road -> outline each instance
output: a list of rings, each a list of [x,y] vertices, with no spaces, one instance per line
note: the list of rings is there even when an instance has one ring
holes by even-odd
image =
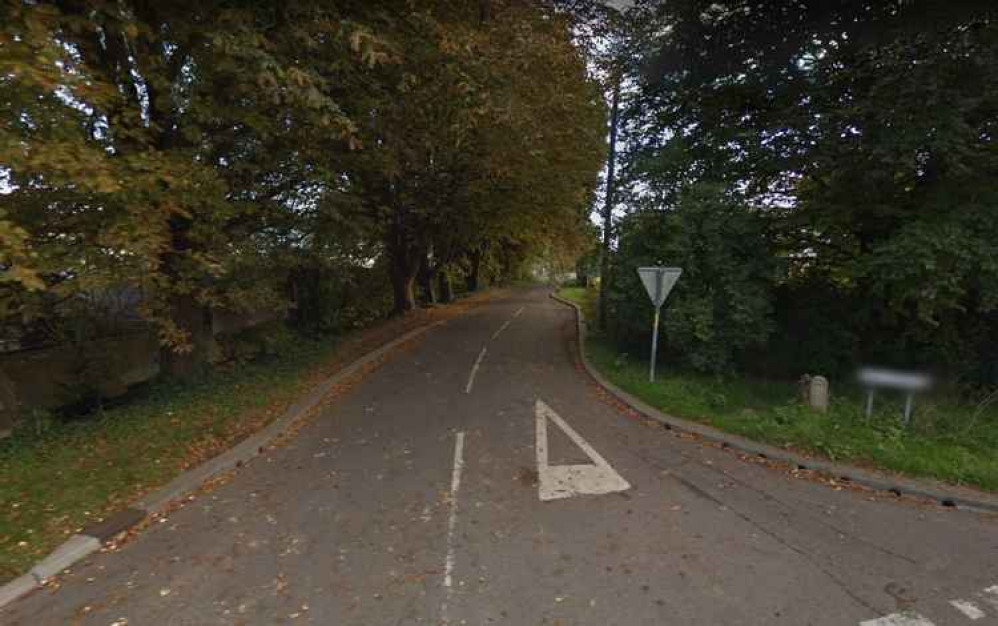
[[[225,483],[189,503],[115,552],[95,555],[63,578],[57,589],[39,591],[0,614],[2,624],[29,626],[76,624],[118,625],[287,624],[737,625],[936,626],[998,623],[998,519],[805,480],[637,420],[615,408],[577,367],[573,351],[574,321],[570,311],[536,288],[491,303],[430,332],[419,344],[398,354],[283,445],[260,456]]]

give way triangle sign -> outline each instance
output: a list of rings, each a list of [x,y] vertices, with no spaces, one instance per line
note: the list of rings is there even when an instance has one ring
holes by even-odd
[[[682,273],[682,269],[675,267],[639,267],[637,271],[642,282],[655,308],[661,307]]]

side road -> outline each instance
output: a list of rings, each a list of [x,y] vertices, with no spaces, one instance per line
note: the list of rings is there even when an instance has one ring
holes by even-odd
[[[552,292],[553,299],[573,309],[576,317],[579,356],[586,371],[595,381],[620,401],[643,416],[660,423],[667,428],[689,433],[744,453],[779,462],[801,470],[812,470],[836,480],[894,494],[932,500],[943,506],[998,513],[998,496],[976,490],[937,481],[917,480],[893,474],[878,472],[807,456],[722,431],[710,426],[675,417],[664,413],[614,384],[593,365],[585,353],[586,325],[581,306]]]
[[[405,319],[399,319],[366,331],[359,331],[344,348],[335,350],[334,360],[340,353],[361,355],[344,364],[336,361],[332,364],[334,373],[319,380],[302,396],[289,404],[280,415],[230,448],[185,471],[166,484],[144,495],[130,505],[87,525],[31,567],[28,572],[0,586],[0,608],[33,591],[64,570],[151,517],[164,513],[175,503],[212,480],[239,467],[295,429],[338,391],[347,388],[385,361],[394,350],[407,346],[429,330],[491,298],[504,296],[505,292],[494,291],[485,293]],[[372,346],[365,352],[357,351],[365,346]]]

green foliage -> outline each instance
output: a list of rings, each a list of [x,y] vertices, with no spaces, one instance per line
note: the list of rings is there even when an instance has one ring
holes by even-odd
[[[0,294],[6,312],[30,318],[50,314],[44,287],[57,301],[106,287],[130,288],[143,294],[143,315],[159,324],[164,343],[186,349],[191,335],[171,312],[178,297],[213,306],[268,305],[277,302],[282,277],[273,274],[240,289],[241,268],[296,216],[281,195],[304,163],[311,163],[316,179],[329,174],[329,161],[317,161],[320,145],[305,140],[320,131],[332,141],[349,136],[352,126],[328,92],[325,60],[340,59],[343,72],[361,66],[360,52],[347,54],[346,32],[331,30],[333,16],[322,3],[303,2],[277,9],[257,4],[235,9],[225,2],[123,3],[95,0],[76,4],[5,3],[0,46],[0,81],[7,96],[0,105],[0,160],[9,170],[10,192],[0,196],[0,209],[14,226],[3,226],[4,239],[19,243],[5,262],[7,279]],[[298,62],[304,50],[318,62],[310,67]]]
[[[874,360],[912,367],[935,366],[971,385],[996,384],[994,359],[982,349],[995,335],[998,268],[993,251],[998,228],[998,194],[993,183],[998,172],[998,144],[994,141],[998,96],[990,87],[998,77],[998,24],[994,4],[970,0],[939,5],[931,2],[733,2],[721,4],[684,0],[669,3],[641,2],[631,19],[643,63],[633,77],[637,88],[627,104],[626,171],[634,207],[674,207],[685,190],[701,180],[719,184],[745,198],[746,208],[763,218],[772,243],[771,254],[787,265],[782,277],[772,283],[779,296],[778,340],[812,345],[823,329],[828,345],[816,347],[816,365],[841,371],[856,362]],[[775,347],[795,360],[782,364],[784,370],[801,366],[787,344]],[[812,333],[800,318],[806,309],[818,316]],[[806,297],[830,304],[835,316],[807,304]],[[841,301],[855,306],[846,316]]]
[[[294,302],[291,312],[293,326],[299,331],[309,335],[337,334],[367,325],[375,320],[384,318],[392,309],[391,286],[386,269],[380,265],[370,268],[344,265],[337,267],[321,267],[308,266],[296,268],[290,276]]]
[[[584,319],[591,321],[595,319],[595,302],[590,296],[592,291],[588,288],[578,287],[564,287],[558,290],[558,295],[575,303],[581,307],[583,313]]]
[[[0,500],[7,504],[0,513],[0,581],[16,577],[66,539],[66,534],[123,507],[143,491],[164,484],[177,475],[192,460],[236,442],[280,413],[307,388],[313,374],[336,353],[329,339],[319,342],[298,340],[284,346],[279,357],[234,368],[218,369],[195,383],[181,386],[159,382],[148,389],[143,397],[124,406],[106,408],[96,420],[60,421],[39,413],[24,421],[10,438],[0,441]]]
[[[774,274],[765,231],[765,222],[737,199],[716,186],[704,183],[693,187],[683,195],[673,210],[638,212],[627,217],[620,226],[620,237],[611,280],[611,318],[615,335],[624,343],[646,339],[653,310],[636,272],[637,267],[651,265],[669,265],[683,268],[683,274],[664,307],[664,340],[668,354],[678,356],[697,370],[716,373],[731,370],[737,356],[747,347],[764,344],[771,330],[770,286]]]
[[[363,81],[361,89],[346,94],[345,110],[362,120],[358,130],[366,148],[355,155],[356,180],[363,188],[362,205],[378,226],[390,264],[398,311],[413,306],[412,285],[422,264],[430,277],[446,268],[465,267],[475,284],[483,271],[501,278],[516,275],[526,258],[556,250],[576,251],[583,242],[585,213],[603,156],[603,109],[593,85],[587,80],[584,59],[571,42],[569,23],[545,4],[492,2],[488,20],[456,9],[453,3],[427,3],[418,10],[403,10],[401,1],[393,16],[377,12],[376,30],[395,45],[396,62],[380,66]]]
[[[11,1],[0,4],[0,316],[5,327],[58,324],[62,305],[101,290],[123,290],[139,295],[139,314],[157,326],[162,343],[178,354],[167,365],[203,358],[206,309],[286,311],[288,284],[301,279],[302,268],[323,272],[311,295],[310,332],[346,327],[383,312],[383,279],[367,271],[370,285],[358,286],[359,268],[374,268],[392,278],[396,309],[412,306],[412,283],[421,265],[429,276],[466,269],[476,277],[483,267],[499,279],[520,275],[529,260],[539,255],[571,258],[584,241],[585,215],[603,155],[603,109],[566,16],[546,2],[490,1],[486,12],[478,1],[441,1],[232,3],[219,0],[154,3],[89,0],[72,4]],[[367,288],[378,295],[365,301],[348,293]]]
[[[647,381],[647,359],[624,358],[606,338],[592,337],[587,345],[590,360],[611,382],[667,414],[711,425],[724,431],[839,461],[864,463],[914,476],[926,477],[998,491],[998,461],[992,451],[998,443],[998,415],[994,406],[968,407],[960,398],[943,395],[920,399],[913,427],[907,431],[900,426],[901,398],[881,398],[871,419],[864,416],[862,394],[846,387],[832,398],[829,414],[816,412],[796,402],[794,384],[747,377],[719,377],[677,368],[661,369],[655,384]]]
[[[865,303],[854,294],[838,285],[830,284],[828,278],[811,273],[803,277],[783,283],[776,288],[774,296],[774,325],[777,331],[772,334],[767,345],[752,352],[750,356],[751,371],[793,380],[805,373],[820,373],[827,376],[850,377],[856,363],[862,361],[861,343],[856,331],[864,324]],[[865,352],[870,357],[881,363],[898,349],[898,345],[884,345],[879,353],[874,356],[872,349]],[[895,353],[899,366],[911,365],[902,362]]]
[[[218,336],[216,340],[218,347],[216,361],[231,364],[242,364],[263,357],[273,357],[281,354],[295,343],[295,337],[283,320],[278,320],[268,323],[255,326],[244,331]]]

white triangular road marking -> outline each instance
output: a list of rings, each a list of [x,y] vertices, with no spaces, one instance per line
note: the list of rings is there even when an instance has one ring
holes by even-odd
[[[538,494],[540,500],[545,501],[566,498],[578,495],[596,495],[624,491],[631,488],[630,484],[619,475],[601,455],[544,402],[538,399],[535,404],[536,430],[536,449],[538,472]],[[547,424],[549,420],[554,423],[593,461],[593,465],[549,465],[547,433]]]
[[[915,612],[907,611],[902,613],[897,613],[889,615],[876,619],[860,622],[860,626],[934,626],[933,622]]]
[[[986,588],[979,595],[983,600],[985,602],[993,607],[998,612],[998,585],[994,585]]]
[[[958,599],[948,601],[952,606],[966,617],[971,620],[975,621],[986,617],[986,614],[974,603],[966,600]]]

